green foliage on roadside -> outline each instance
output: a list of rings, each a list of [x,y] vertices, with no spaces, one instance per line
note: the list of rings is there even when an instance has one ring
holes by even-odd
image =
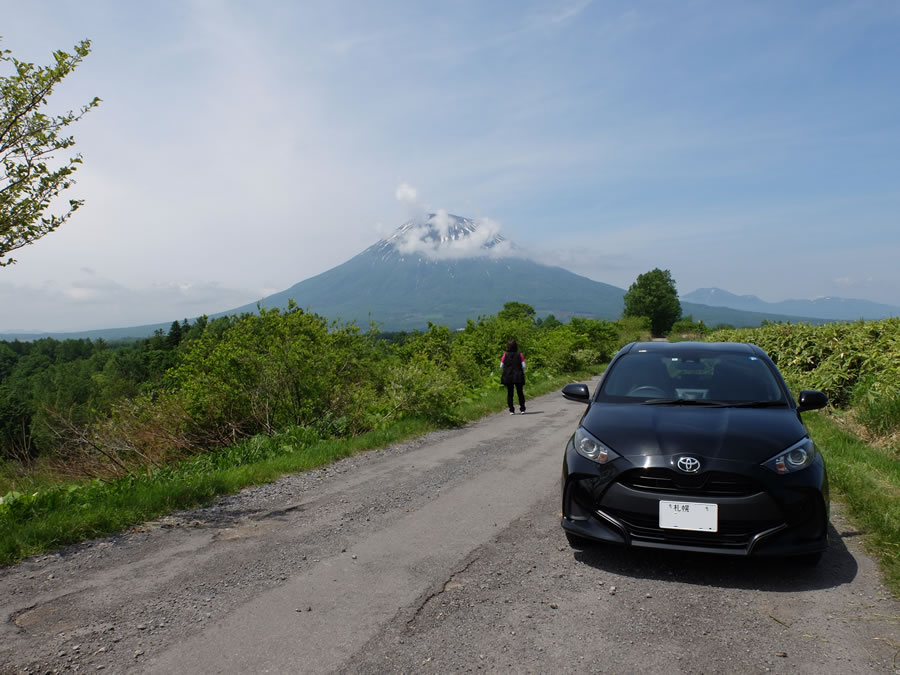
[[[769,324],[753,329],[722,330],[711,333],[707,339],[714,341],[738,341],[756,343],[773,358],[793,390],[818,389],[825,392],[834,406],[853,408],[859,420],[874,432],[884,434],[900,431],[900,318],[820,325],[798,324]]]
[[[895,449],[881,449],[870,446],[840,428],[837,423],[826,415],[815,413],[804,416],[813,438],[825,457],[829,472],[830,484],[842,501],[848,505],[851,516],[867,534],[865,541],[867,548],[878,557],[884,572],[886,582],[896,596],[900,598],[900,459]]]
[[[168,335],[160,332],[148,339],[130,343],[108,343],[102,340],[58,340],[46,338],[31,342],[0,342],[0,461],[13,459],[26,464],[60,455],[60,450],[74,430],[85,428],[109,415],[114,407],[148,392],[158,392],[166,371],[180,361],[179,353],[204,334],[221,335],[234,319],[220,319],[210,322],[202,317],[192,326],[185,321],[178,325],[178,339],[174,337],[174,326]]]
[[[146,341],[116,344],[79,340],[0,343],[0,494],[16,488],[32,473],[53,473],[60,479],[95,477],[110,479],[158,469],[191,456],[216,451],[258,434],[274,435],[294,426],[307,429],[321,438],[351,438],[406,418],[421,418],[442,426],[458,423],[457,406],[499,386],[499,357],[509,339],[516,338],[527,359],[529,386],[548,376],[594,367],[608,360],[622,344],[647,335],[646,319],[631,318],[616,322],[576,318],[567,323],[535,320],[532,306],[512,301],[496,315],[470,320],[461,332],[430,323],[427,330],[383,336],[373,329],[364,333],[352,324],[337,324],[293,306],[286,311],[262,309],[259,314],[173,323],[167,335],[161,331]]]
[[[237,322],[221,337],[205,335],[190,345],[176,365],[168,371],[164,385],[166,389],[177,392],[192,424],[209,435],[222,437],[274,432],[289,425],[310,426],[327,424],[352,431],[366,426],[367,420],[354,417],[358,411],[352,392],[365,387],[368,373],[366,358],[371,350],[370,342],[353,326],[329,326],[326,319],[296,309],[283,313],[262,308],[259,315],[248,316]]]
[[[680,319],[673,324],[669,336],[670,341],[680,339],[698,339],[710,333],[710,329],[702,320],[694,321],[691,315]]]

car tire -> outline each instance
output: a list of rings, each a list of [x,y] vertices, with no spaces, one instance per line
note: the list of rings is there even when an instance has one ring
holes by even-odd
[[[590,547],[592,543],[589,539],[579,536],[569,532],[564,532],[569,545],[572,548],[581,550]]]

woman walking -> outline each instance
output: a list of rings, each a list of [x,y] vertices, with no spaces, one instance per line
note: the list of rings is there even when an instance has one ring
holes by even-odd
[[[525,369],[526,365],[524,355],[518,351],[516,339],[510,339],[507,344],[506,351],[501,357],[501,383],[507,387],[507,398],[509,414],[515,414],[513,394],[514,386],[518,397],[520,413],[524,414],[526,409],[523,388],[525,380]]]

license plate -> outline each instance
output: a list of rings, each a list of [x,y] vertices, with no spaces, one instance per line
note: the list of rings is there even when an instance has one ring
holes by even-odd
[[[717,532],[717,504],[664,501],[660,500],[659,505],[659,528],[712,532]]]

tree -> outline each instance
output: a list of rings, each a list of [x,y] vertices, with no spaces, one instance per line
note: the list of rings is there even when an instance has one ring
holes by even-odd
[[[664,335],[670,331],[675,321],[681,317],[681,307],[677,294],[675,283],[669,270],[662,270],[657,268],[638,276],[624,296],[625,308],[623,313],[625,317],[646,317],[650,319],[651,325],[651,330],[654,335]]]
[[[178,346],[183,338],[182,327],[177,321],[173,321],[173,322],[167,335],[167,342],[169,347],[173,348]]]
[[[82,200],[70,199],[62,213],[45,215],[51,203],[60,193],[75,183],[72,176],[82,161],[80,153],[61,161],[55,158],[53,153],[70,148],[75,142],[74,137],[65,135],[66,127],[78,121],[88,112],[99,105],[100,99],[96,97],[77,112],[70,111],[60,115],[48,115],[42,111],[54,89],[90,52],[90,40],[84,40],[75,45],[73,55],[59,50],[54,53],[54,64],[44,67],[20,61],[11,56],[9,50],[0,50],[0,64],[11,63],[16,73],[0,77],[0,163],[4,169],[0,176],[0,267],[15,263],[13,258],[3,259],[10,252],[32,243],[62,225],[83,204]]]
[[[546,330],[552,329],[557,327],[563,325],[562,322],[557,319],[554,314],[550,313],[543,319],[539,318],[535,320],[535,325],[540,328]]]
[[[515,301],[504,303],[504,308],[497,313],[497,318],[503,320],[526,320],[533,322],[535,310],[531,305]]]

